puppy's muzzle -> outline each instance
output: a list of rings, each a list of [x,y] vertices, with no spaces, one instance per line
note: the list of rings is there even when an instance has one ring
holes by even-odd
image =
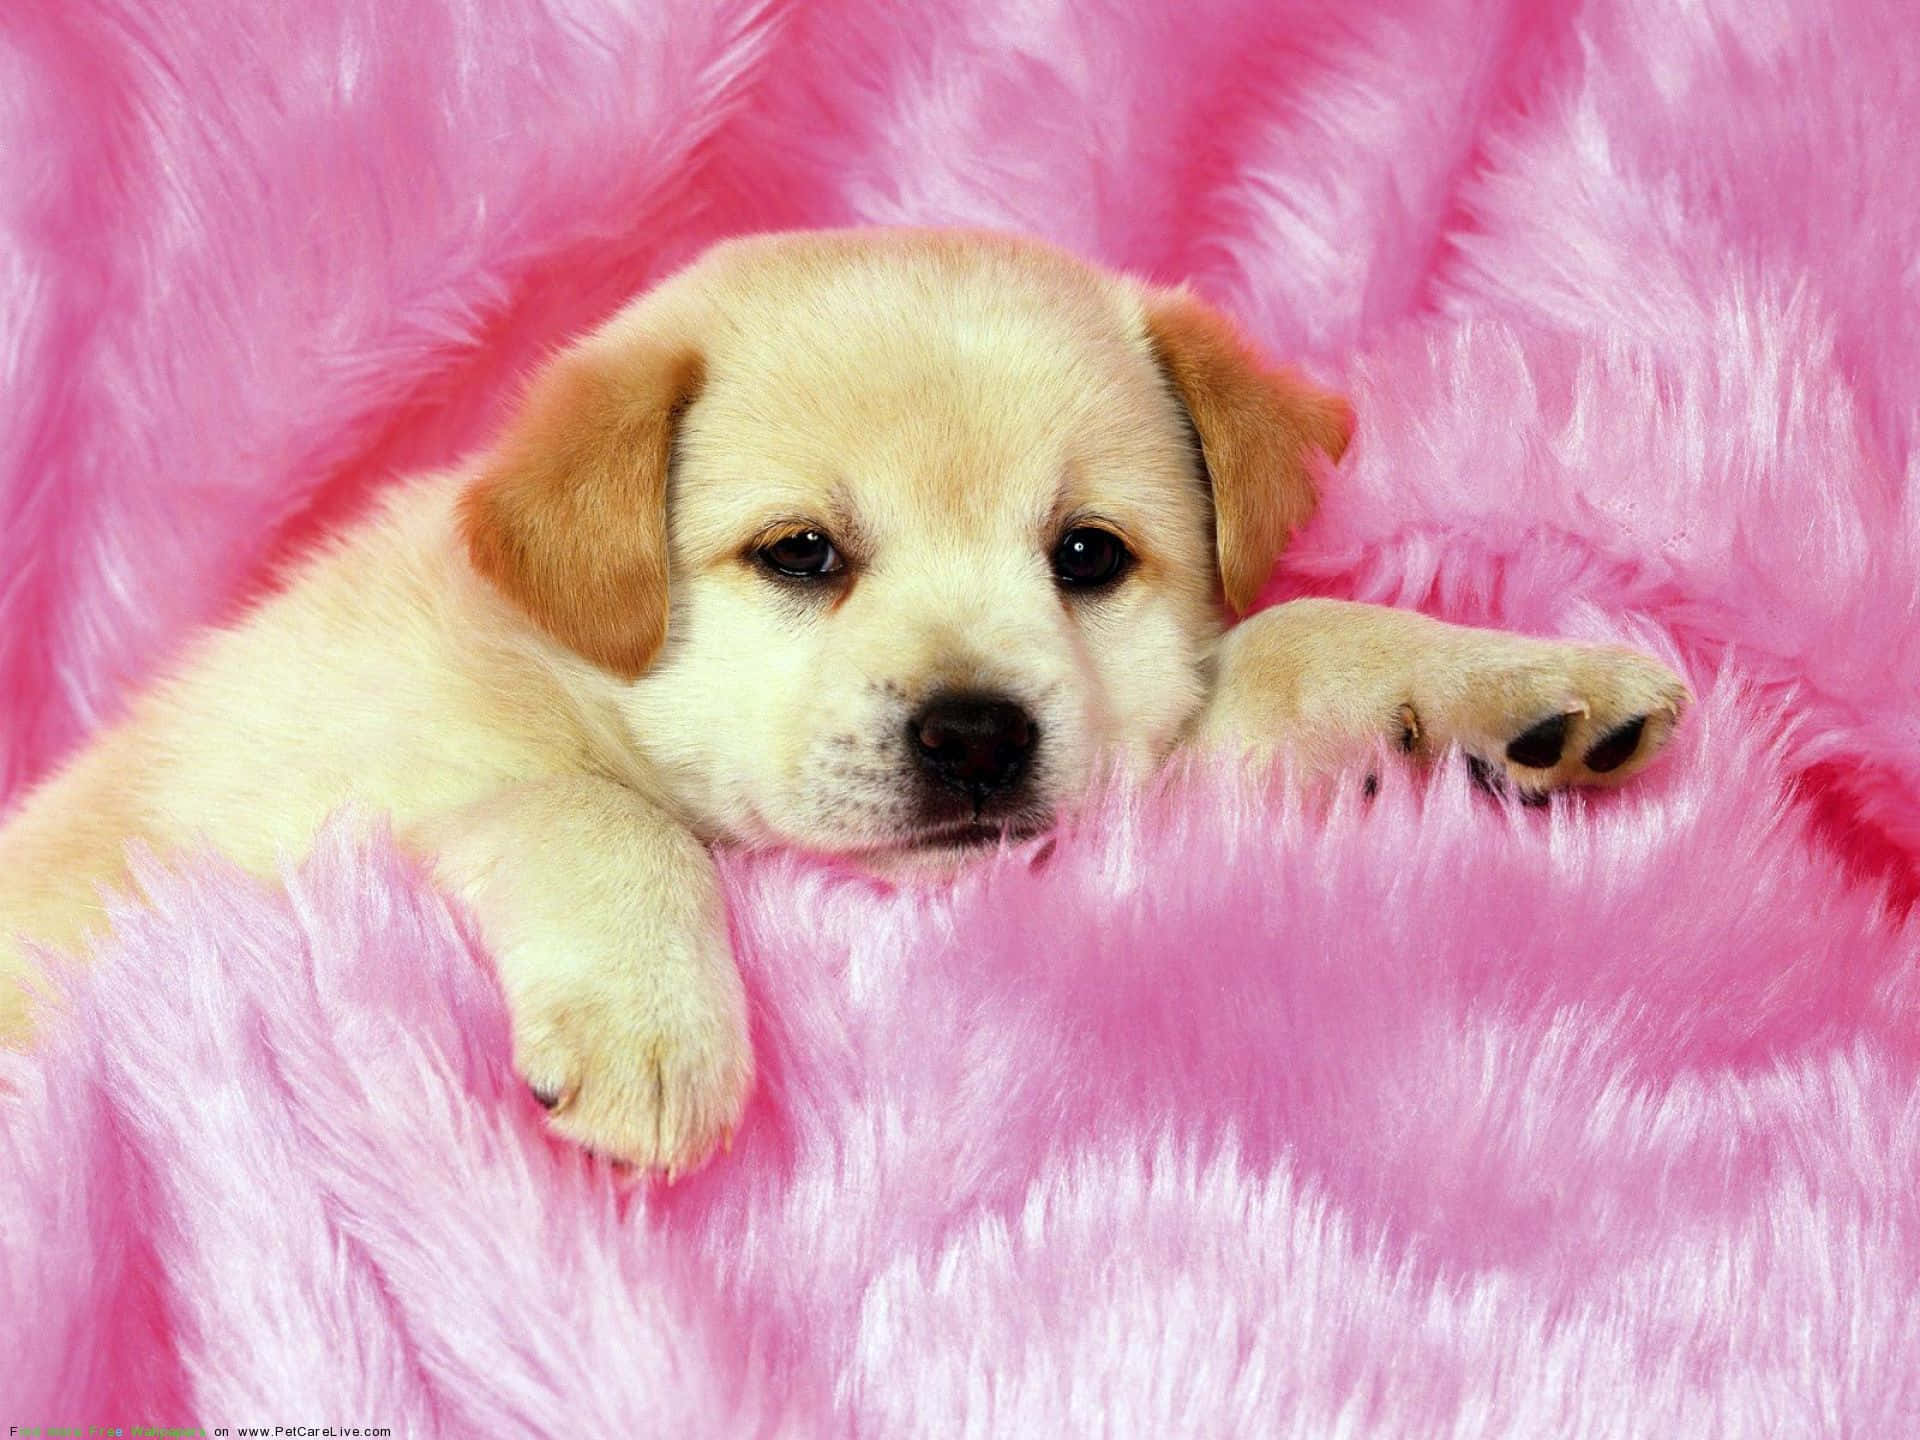
[[[952,693],[938,696],[909,721],[908,749],[925,777],[937,785],[970,797],[977,808],[1017,787],[1028,772],[1039,737],[1037,724],[1025,709],[1003,695]]]

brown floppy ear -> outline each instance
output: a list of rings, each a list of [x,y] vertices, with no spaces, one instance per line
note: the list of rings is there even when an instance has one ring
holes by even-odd
[[[459,503],[459,523],[474,567],[557,641],[628,680],[646,670],[666,637],[668,568],[666,496],[675,425],[704,378],[701,358],[691,350],[665,348],[639,356],[576,350],[560,357],[535,381],[516,420]]]
[[[1350,439],[1354,420],[1348,403],[1284,369],[1267,366],[1226,317],[1189,293],[1179,290],[1154,292],[1147,297],[1147,331],[1157,359],[1190,418],[1200,442],[1215,509],[1218,561],[1225,599],[1236,614],[1244,614],[1268,578],[1290,535],[1311,517],[1317,498],[1309,473],[1309,456],[1318,451],[1338,462]]]

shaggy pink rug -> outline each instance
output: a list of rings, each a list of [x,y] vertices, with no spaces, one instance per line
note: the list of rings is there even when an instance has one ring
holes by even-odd
[[[78,1020],[35,1059],[9,1062],[0,1179],[0,1424],[392,1427],[395,1435],[1854,1435],[1920,1434],[1920,642],[1920,145],[1920,32],[1903,2],[1044,0],[449,0],[11,0],[0,27],[0,799],[19,794],[209,619],[392,474],[483,440],[534,357],[712,238],[749,227],[959,221],[1033,231],[1164,280],[1191,277],[1274,350],[1341,378],[1358,405],[1359,441],[1273,590],[1362,596],[1467,620],[1646,645],[1686,669],[1702,699],[1664,767],[1628,794],[1513,812],[1449,774],[1311,807],[1277,781],[1200,778],[1110,798],[1041,870],[992,865],[950,891],[901,895],[780,857],[730,857],[725,868],[764,1078],[732,1156],[678,1187],[634,1189],[552,1142],[508,1068],[503,1009],[465,923],[352,816],[275,890],[204,857],[151,887],[77,991]]]

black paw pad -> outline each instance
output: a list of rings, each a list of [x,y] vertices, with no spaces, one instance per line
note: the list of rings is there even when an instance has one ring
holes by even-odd
[[[1551,768],[1559,763],[1565,743],[1570,717],[1561,713],[1541,721],[1510,741],[1505,750],[1508,761],[1523,767],[1541,769]]]
[[[533,1098],[545,1109],[552,1110],[558,1106],[562,1097],[558,1090],[545,1089],[537,1085],[529,1086]]]
[[[1589,749],[1584,757],[1584,764],[1591,771],[1604,774],[1617,769],[1631,758],[1639,747],[1646,719],[1644,715],[1626,722],[1606,734]]]

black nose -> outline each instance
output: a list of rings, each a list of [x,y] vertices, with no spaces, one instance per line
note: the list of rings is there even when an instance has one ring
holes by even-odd
[[[953,694],[939,696],[909,722],[909,745],[928,774],[945,786],[971,794],[977,803],[1016,784],[1025,773],[1038,738],[1038,728],[1028,713],[1016,703],[995,695]]]

